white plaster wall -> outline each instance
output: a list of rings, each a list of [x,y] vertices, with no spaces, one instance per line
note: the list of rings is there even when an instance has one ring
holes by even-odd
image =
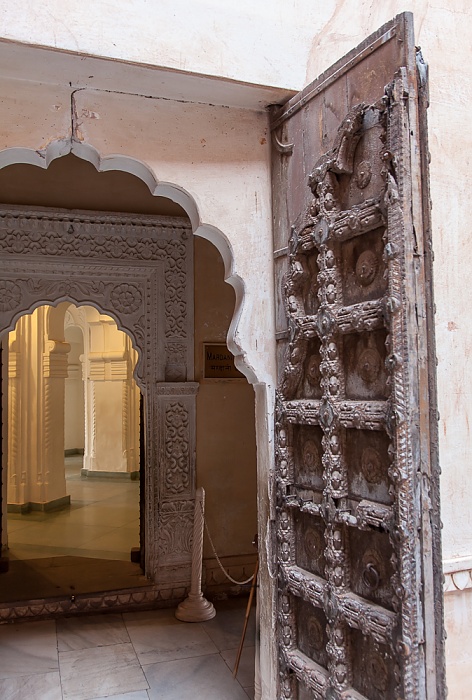
[[[85,90],[75,94],[75,106],[78,122],[78,138],[94,146],[102,156],[130,156],[147,165],[160,183],[173,183],[190,196],[198,209],[198,221],[194,221],[194,228],[200,227],[204,236],[206,226],[218,230],[220,242],[225,241],[232,254],[231,269],[226,268],[226,276],[242,279],[245,287],[244,305],[235,336],[235,343],[245,351],[247,364],[256,376],[270,384],[274,375],[273,289],[271,257],[271,225],[269,152],[266,115],[258,112],[207,105],[194,105]]]
[[[232,3],[219,0],[132,0],[86,0],[80,3],[69,0],[42,0],[39,4],[27,0],[3,3],[0,7],[0,33],[6,39],[144,64],[229,78],[239,81],[300,89],[305,77],[306,57],[313,37],[333,12],[336,4],[335,0],[324,0],[321,4],[302,0],[242,0]]]

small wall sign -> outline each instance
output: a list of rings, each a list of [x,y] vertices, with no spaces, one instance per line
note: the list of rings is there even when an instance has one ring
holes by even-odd
[[[203,343],[204,357],[204,379],[244,379],[244,375],[235,367],[234,361],[234,357],[227,347],[225,343],[211,343],[213,344]]]

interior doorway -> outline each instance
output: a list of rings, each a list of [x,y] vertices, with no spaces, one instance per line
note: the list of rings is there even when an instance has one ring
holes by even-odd
[[[118,329],[115,320],[91,306],[78,306],[63,302],[56,307],[43,306],[20,318],[8,339],[8,465],[7,492],[9,573],[0,580],[0,602],[79,595],[149,585],[140,567],[140,512],[140,393],[133,376],[138,358],[128,335]]]
[[[193,236],[191,222],[176,204],[151,195],[146,184],[125,172],[100,172],[90,163],[68,155],[55,161],[45,170],[25,165],[12,165],[0,172],[0,185],[6,203],[0,205],[1,268],[0,281],[6,303],[0,307],[0,333],[10,332],[21,314],[27,314],[42,305],[92,305],[113,319],[139,352],[135,373],[143,402],[140,451],[141,509],[140,549],[147,586],[117,590],[115,584],[103,593],[55,602],[27,600],[28,615],[37,616],[91,610],[165,604],[181,600],[189,586],[195,487],[202,485],[206,490],[207,520],[221,562],[233,580],[245,580],[253,573],[256,554],[252,542],[257,528],[256,483],[255,405],[253,388],[242,375],[232,371],[220,377],[205,365],[208,347],[218,346],[227,357],[226,340],[237,304],[234,288],[224,282],[227,272],[221,252],[207,240]],[[204,551],[205,587],[219,593],[234,587],[207,544]],[[24,605],[0,605],[0,619],[23,615]],[[61,356],[61,344],[53,346],[53,355]]]

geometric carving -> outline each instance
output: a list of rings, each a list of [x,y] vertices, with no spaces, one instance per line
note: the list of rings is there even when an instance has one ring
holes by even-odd
[[[188,413],[184,405],[178,402],[173,402],[166,405],[165,422],[165,463],[164,467],[165,473],[165,485],[167,493],[174,496],[188,491],[190,475],[189,470],[189,420]]]

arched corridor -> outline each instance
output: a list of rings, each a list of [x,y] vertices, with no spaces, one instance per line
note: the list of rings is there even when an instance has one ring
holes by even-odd
[[[17,600],[20,592],[24,599],[87,593],[114,588],[125,588],[149,584],[137,563],[131,563],[130,556],[133,547],[139,554],[140,532],[139,476],[139,391],[133,378],[136,358],[129,336],[118,330],[115,321],[90,306],[78,306],[64,302],[55,307],[44,306],[19,319],[9,337],[8,420],[9,454],[7,490],[9,575],[0,588],[2,601]],[[61,348],[59,365],[46,353]],[[48,374],[40,371],[46,362],[49,368]],[[50,428],[51,423],[54,440],[48,439]]]

